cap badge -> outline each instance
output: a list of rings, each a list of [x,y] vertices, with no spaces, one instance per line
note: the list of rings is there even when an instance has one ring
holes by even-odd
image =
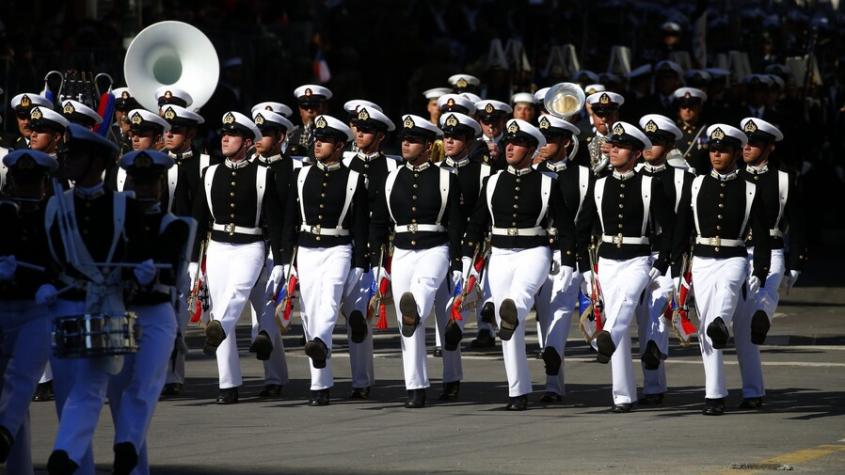
[[[24,95],[21,99],[20,104],[20,106],[26,108],[30,107],[32,103],[31,100],[28,95]]]
[[[456,127],[459,123],[459,122],[456,116],[452,114],[446,119],[445,124],[446,126],[451,127]]]
[[[121,97],[121,98],[125,100],[130,98],[130,96],[129,92],[125,90],[125,91],[122,92]]]
[[[549,129],[551,126],[551,124],[546,116],[543,116],[540,121],[539,124],[539,128],[542,129]]]
[[[143,122],[143,118],[139,112],[134,113],[131,118],[131,123],[135,125],[139,125]]]
[[[273,111],[273,110],[272,106],[268,105],[266,107],[265,105],[265,110],[269,111]]]
[[[167,120],[172,120],[176,118],[176,114],[172,107],[168,107],[165,112],[163,117]]]
[[[73,104],[71,102],[67,102],[64,106],[62,111],[66,114],[72,114],[75,112],[75,108]]]
[[[611,103],[610,98],[608,94],[604,93],[600,96],[599,101],[599,103],[602,105],[607,105]]]
[[[370,116],[366,108],[362,107],[358,112],[357,118],[362,121],[366,121],[370,119]]]
[[[753,120],[749,120],[745,125],[744,128],[744,132],[750,133],[754,133],[758,130],[758,126],[756,124]]]
[[[623,135],[625,134],[625,130],[621,123],[617,122],[614,126],[612,130],[614,135]]]
[[[327,127],[327,123],[326,119],[322,116],[320,116],[316,119],[315,124],[316,128],[322,129]]]
[[[306,88],[304,92],[304,94],[306,97],[310,97],[313,93],[311,89],[312,88]]]
[[[518,123],[515,121],[511,121],[507,128],[507,132],[510,134],[515,134],[519,132],[520,130]]]
[[[468,83],[466,79],[464,78],[459,78],[456,82],[456,87],[461,88],[466,88],[468,85]]]
[[[235,123],[235,116],[230,112],[225,115],[223,119],[223,123],[227,125]]]
[[[722,130],[721,128],[716,128],[711,134],[710,138],[713,140],[722,140],[725,138],[725,134]]]
[[[649,133],[656,133],[659,129],[657,125],[653,120],[649,120],[647,124],[645,126],[645,131]]]
[[[265,120],[262,114],[258,113],[255,118],[255,124],[258,125],[263,125],[265,122]]]
[[[413,120],[410,116],[408,116],[404,119],[403,123],[403,127],[408,129],[412,128],[416,125],[415,124]]]
[[[165,90],[164,97],[168,100],[172,98],[173,94],[172,95],[172,91],[168,90],[166,92]]]
[[[448,99],[446,104],[448,108],[451,108],[455,106],[455,101],[453,98],[449,98],[451,99]]]
[[[37,107],[32,109],[31,114],[31,119],[34,120],[38,120],[42,119],[43,115],[42,110],[41,112],[40,108]]]
[[[493,105],[490,103],[488,103],[485,107],[485,109],[484,109],[487,114],[491,114],[493,113],[495,109]]]

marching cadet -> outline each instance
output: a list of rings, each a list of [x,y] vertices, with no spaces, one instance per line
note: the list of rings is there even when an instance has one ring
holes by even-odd
[[[388,245],[389,230],[392,226],[395,233],[391,280],[393,294],[400,297],[396,308],[402,336],[401,343],[406,388],[408,392],[407,408],[422,408],[426,402],[426,389],[430,386],[426,365],[425,321],[431,312],[435,294],[447,275],[450,267],[457,268],[460,261],[460,243],[465,222],[460,207],[460,189],[457,176],[446,169],[435,166],[430,160],[430,149],[440,130],[419,116],[404,115],[400,135],[405,165],[390,172],[373,210],[369,234],[370,250]],[[444,364],[444,396],[456,398],[460,382],[454,375],[447,375],[448,365]],[[456,345],[461,329],[453,329],[459,322],[443,322],[439,323],[445,328],[446,341]],[[370,254],[373,267],[381,266],[377,253]]]
[[[69,122],[81,125],[91,130],[102,122],[102,117],[94,110],[90,107],[75,100],[64,100],[62,103],[62,113]]]
[[[31,114],[31,110],[35,107],[39,107],[43,109],[53,109],[53,104],[46,98],[36,93],[22,93],[13,97],[10,104],[15,113],[18,131],[18,135],[13,144],[15,150],[29,148],[29,139],[31,132],[30,126]]]
[[[575,271],[570,282],[566,282],[567,276],[566,272],[561,272],[562,257],[559,249],[554,249],[551,270],[537,295],[535,305],[538,324],[538,335],[543,350],[541,355],[545,365],[546,381],[546,391],[539,401],[544,402],[560,402],[565,392],[564,353],[572,316],[577,304],[581,278],[581,272]],[[576,223],[592,180],[592,175],[586,166],[576,164],[573,160],[578,150],[569,151],[573,145],[572,137],[577,135],[580,130],[574,125],[565,120],[549,115],[542,115],[539,121],[539,129],[547,141],[540,151],[544,159],[535,169],[554,178],[563,198],[559,205],[566,207]]]
[[[300,86],[293,91],[298,103],[298,110],[302,125],[291,130],[288,136],[288,150],[291,155],[306,156],[312,148],[314,140],[313,134],[314,130],[314,120],[317,116],[328,112],[328,102],[332,97],[332,93],[328,88],[317,85],[308,84]]]
[[[667,322],[663,315],[671,304],[674,288],[672,276],[680,277],[682,260],[677,259],[676,265],[655,279],[653,284],[646,289],[636,311],[643,376],[643,397],[639,400],[639,404],[661,404],[667,388],[665,366],[661,362],[668,357],[668,339],[671,322]],[[688,213],[690,206],[690,188],[694,175],[682,169],[667,165],[667,155],[683,134],[669,117],[651,113],[640,118],[639,124],[653,146],[643,151],[644,162],[638,173],[658,181],[671,210],[671,224],[676,227],[678,213]],[[659,259],[664,240],[669,238],[653,220],[649,225],[649,233],[652,259]],[[689,251],[690,234],[675,236],[671,256],[678,256]]]
[[[50,308],[57,296],[52,263],[46,253],[47,239],[44,227],[44,211],[49,191],[48,178],[57,171],[59,166],[56,158],[40,151],[21,149],[4,156],[3,163],[9,171],[8,201],[0,201],[0,219],[3,223],[4,233],[0,241],[0,345],[3,349],[0,365],[2,380],[0,384],[0,464],[6,463],[8,473],[33,473],[30,451],[30,427],[28,411],[29,403],[49,356]]]
[[[144,228],[142,211],[138,203],[125,193],[114,192],[102,182],[103,172],[113,165],[117,148],[113,143],[81,125],[71,124],[67,127],[65,149],[59,156],[67,178],[75,183],[74,189],[51,196],[46,209],[45,219],[50,256],[61,269],[57,276],[65,288],[52,311],[54,318],[87,315],[104,315],[114,319],[125,315],[123,287],[127,284],[145,286],[153,282],[157,272],[151,257],[154,239]],[[94,472],[91,442],[105,398],[109,378],[119,367],[120,358],[101,356],[66,359],[54,353],[50,360],[54,375],[54,389],[59,422],[54,448],[46,466],[50,474],[90,473]]]
[[[707,99],[707,94],[700,89],[689,87],[683,87],[678,89],[673,93],[674,103],[677,109],[677,119],[676,123],[682,133],[682,137],[675,143],[675,147],[682,153],[682,157],[691,168],[693,173],[700,174],[707,174],[710,169],[710,162],[707,147],[707,138],[705,133],[707,126],[703,119],[703,106]]]
[[[593,126],[593,135],[586,138],[587,147],[589,154],[589,165],[596,176],[606,176],[610,173],[609,164],[609,156],[611,148],[608,138],[614,125],[619,119],[619,109],[624,103],[624,97],[617,93],[602,91],[589,95],[586,99],[590,112],[590,120]]]
[[[487,147],[488,166],[489,164],[493,171],[499,171],[507,167],[504,158],[505,140],[504,129],[506,121],[513,112],[513,107],[500,101],[492,100],[484,100],[476,103],[478,121],[481,126],[482,132],[481,139]]]
[[[436,126],[439,124],[439,119],[441,115],[441,111],[437,101],[444,95],[452,93],[451,88],[440,87],[429,89],[423,92],[423,95],[426,100],[426,110],[429,115],[429,121]]]
[[[247,159],[247,151],[263,136],[251,120],[239,112],[229,111],[223,117],[221,145],[225,162],[208,166],[202,176],[203,196],[194,201],[194,216],[198,224],[198,235],[203,236],[210,230],[210,236],[206,252],[206,267],[212,319],[206,328],[205,353],[216,353],[219,375],[219,389],[218,404],[238,403],[238,388],[242,384],[235,329],[248,298],[264,267],[266,255],[265,241],[269,241],[275,264],[280,262],[281,214],[278,196],[272,186],[274,180],[271,170]],[[282,265],[275,265],[269,278],[276,287],[282,279]]]
[[[158,115],[143,109],[136,109],[129,112],[131,145],[133,151],[146,150],[156,150],[163,142],[163,136],[170,128],[170,123]],[[127,184],[128,176],[125,168],[118,163],[110,174],[109,185],[116,191],[123,191]],[[162,202],[165,210],[169,209],[174,197],[175,188],[169,185],[167,193],[162,194]],[[174,170],[174,180],[176,177],[178,170]]]
[[[560,189],[548,175],[535,171],[531,166],[535,152],[545,145],[545,138],[535,126],[518,119],[511,119],[507,125],[506,169],[490,177],[482,187],[481,196],[467,225],[463,249],[462,275],[467,276],[475,246],[481,244],[488,226],[491,227],[492,252],[489,264],[488,279],[498,324],[509,388],[508,410],[525,410],[527,406],[527,395],[532,389],[525,347],[525,320],[534,302],[534,298],[548,276],[552,255],[546,230],[553,221],[557,227],[558,244],[562,259],[559,271],[565,273],[563,288],[570,284],[574,270],[575,260],[575,244],[574,221],[567,208],[560,205],[563,201]]]
[[[729,336],[728,326],[732,323],[743,289],[753,295],[766,286],[771,256],[768,219],[764,204],[755,184],[742,179],[737,168],[737,162],[748,139],[742,131],[729,125],[716,123],[708,127],[707,132],[712,169],[709,174],[697,176],[691,186],[691,221],[695,231],[695,244],[692,263],[692,278],[695,288],[695,299],[700,321],[699,340],[705,372],[705,400],[704,415],[723,415],[727,393],[723,363],[723,349],[727,347]],[[754,237],[753,269],[749,278],[745,237],[750,229]]]
[[[347,123],[352,131],[353,136],[357,136],[357,132],[355,124],[357,119],[358,111],[360,108],[364,107],[370,110],[376,110],[379,112],[383,112],[382,108],[376,104],[370,101],[361,99],[354,99],[344,103],[343,107],[345,112],[347,113],[348,119]],[[354,140],[349,146],[349,153],[345,154],[345,156],[359,152],[358,146]]]
[[[193,103],[193,98],[188,92],[180,88],[170,85],[159,87],[154,94],[160,110],[164,110],[164,106],[168,104],[179,106],[188,109]]]
[[[297,249],[296,263],[305,316],[303,322],[306,338],[305,353],[310,357],[311,385],[310,406],[323,406],[329,404],[330,390],[334,383],[331,369],[332,332],[339,313],[344,292],[351,268],[359,276],[363,275],[366,264],[366,244],[368,223],[367,192],[364,176],[344,166],[341,158],[347,143],[353,139],[351,129],[339,119],[320,114],[314,120],[314,156],[317,163],[297,170],[293,176],[286,208],[283,243],[283,265],[295,265],[291,261],[295,245]]]
[[[136,470],[141,473],[149,473],[147,457],[146,434],[166,378],[167,368],[177,334],[176,303],[180,279],[184,279],[196,226],[192,218],[180,218],[168,213],[161,203],[167,170],[174,166],[174,160],[165,153],[149,150],[137,150],[124,155],[118,162],[131,179],[131,188],[143,210],[144,229],[155,238],[154,263],[169,265],[170,269],[162,269],[149,284],[132,288],[132,298],[128,308],[138,316],[137,324],[142,335],[137,352],[126,356],[122,370],[111,378],[107,391],[111,413],[115,428],[114,447],[115,457],[113,474],[128,474]]]
[[[459,94],[465,92],[478,93],[481,83],[480,79],[472,75],[462,73],[452,75],[448,79],[448,83],[454,88],[456,93]]]
[[[442,116],[447,112],[456,112],[468,115],[469,116],[474,116],[476,112],[475,104],[469,99],[459,94],[453,94],[446,94],[437,99],[437,103],[441,113],[441,122],[442,120]]]
[[[282,116],[287,119],[290,119],[293,113],[292,109],[288,106],[284,104],[279,102],[270,101],[266,101],[254,105],[251,109],[251,115],[254,116],[258,112],[264,110],[273,112]]]
[[[350,363],[352,368],[352,399],[365,399],[369,397],[370,387],[375,383],[373,361],[372,319],[368,320],[366,316],[368,309],[370,289],[375,280],[374,271],[370,269],[359,275],[357,268],[353,266],[350,271],[343,294],[341,309],[347,320],[347,331],[349,342]],[[378,108],[359,106],[354,120],[354,142],[358,151],[354,154],[348,154],[343,160],[343,165],[363,177],[367,192],[369,213],[376,206],[384,192],[384,184],[389,173],[397,169],[397,161],[387,157],[381,150],[381,146],[388,133],[395,130],[395,124]],[[379,254],[378,250],[372,250],[375,254]]]
[[[64,139],[64,134],[69,122],[60,114],[48,108],[34,107],[31,111],[30,132],[30,148],[47,154],[56,159],[58,150]]]
[[[523,120],[529,123],[534,123],[537,113],[534,95],[527,92],[518,92],[512,96],[511,101],[513,105],[512,114],[513,118]]]
[[[771,249],[770,267],[765,281],[766,285],[755,292],[750,291],[739,305],[734,317],[734,337],[743,383],[743,402],[739,407],[743,409],[756,409],[762,407],[765,391],[758,345],[764,344],[779,299],[778,288],[791,289],[800,275],[808,255],[802,210],[801,191],[796,182],[795,176],[785,171],[769,168],[769,159],[777,143],[784,139],[781,131],[773,125],[761,119],[747,117],[741,121],[741,128],[748,137],[748,141],[743,150],[744,169],[739,173],[744,179],[756,185],[758,194],[763,201]],[[748,242],[749,266],[754,260],[756,235],[752,234]]]
[[[457,174],[462,196],[462,212],[465,220],[470,219],[479,197],[484,182],[491,174],[492,168],[481,160],[473,160],[470,156],[470,146],[481,133],[482,129],[479,123],[466,114],[449,112],[441,117],[440,127],[443,132],[445,158],[439,165]],[[478,326],[477,336],[471,343],[471,347],[481,349],[495,347],[495,338],[493,332],[492,302],[489,304],[477,309],[476,315]],[[447,303],[449,296],[449,289],[444,284],[436,296],[435,311],[448,312]],[[489,299],[489,285],[483,285],[486,294],[484,299]],[[448,315],[437,319],[448,318]]]
[[[205,199],[201,176],[203,172],[209,165],[217,162],[207,154],[202,152],[195,142],[199,128],[205,121],[202,116],[181,106],[173,104],[164,104],[161,109],[161,115],[170,126],[164,134],[164,151],[174,162],[175,166],[167,170],[168,194],[172,194],[172,200],[168,200],[170,212],[177,216],[192,216],[195,201]],[[166,381],[162,391],[162,396],[174,396],[181,393],[185,378],[185,361],[187,350],[185,340],[190,310],[187,305],[188,298],[200,271],[199,250],[202,241],[206,240],[206,235],[196,235],[190,261],[187,271],[187,278],[180,282],[180,295],[177,305],[177,316],[178,328],[175,343],[167,371]]]
[[[278,290],[274,281],[269,278],[275,265],[272,253],[268,252],[265,261],[264,268],[250,295],[252,319],[252,333],[253,342],[250,348],[263,363],[265,380],[265,386],[259,394],[260,398],[276,398],[281,396],[283,386],[288,383],[288,371],[282,338],[274,320],[275,308],[274,296]],[[285,116],[267,109],[263,109],[254,107],[253,120],[261,133],[261,138],[255,142],[256,154],[251,158],[257,165],[271,169],[273,178],[272,191],[278,196],[279,210],[284,210],[289,194],[291,179],[294,170],[302,164],[282,155],[281,148],[288,130],[292,129],[293,125]]]
[[[115,98],[114,109],[114,124],[112,128],[114,135],[118,140],[121,154],[124,154],[131,150],[131,138],[129,134],[130,124],[128,114],[131,110],[143,108],[132,95],[127,87],[122,87],[111,90]]]
[[[589,196],[587,211],[581,213],[579,217],[593,222],[598,217],[601,231],[601,241],[598,251],[598,276],[591,271],[585,273],[585,295],[590,295],[599,278],[606,312],[603,330],[596,334],[597,359],[601,364],[611,362],[612,376],[613,413],[629,412],[636,401],[637,393],[631,358],[631,343],[629,328],[642,293],[662,275],[666,273],[670,260],[674,231],[670,207],[662,189],[660,181],[644,174],[637,174],[634,169],[644,150],[653,146],[647,136],[634,125],[620,121],[615,123],[607,142],[611,145],[610,158],[611,174],[596,180]],[[657,259],[652,257],[649,222],[656,222],[662,230]],[[580,235],[580,269],[588,269],[585,238]]]

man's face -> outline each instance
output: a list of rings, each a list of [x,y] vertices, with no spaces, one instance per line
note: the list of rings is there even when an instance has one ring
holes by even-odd
[[[403,159],[410,162],[415,162],[424,156],[424,154],[430,155],[431,142],[429,142],[420,137],[414,136],[405,136],[401,142],[401,150]]]
[[[571,138],[567,137],[555,136],[553,137],[546,137],[547,139],[546,143],[540,150],[538,154],[540,161],[556,159],[562,151],[565,151],[571,142]]]
[[[661,95],[667,96],[680,87],[680,81],[676,74],[672,71],[659,72],[655,80],[655,88]]]
[[[326,101],[310,101],[308,102],[300,103],[298,108],[301,120],[304,125],[312,122],[316,116],[323,114],[326,109]]]
[[[466,148],[466,137],[461,135],[445,135],[444,140],[444,151],[446,156],[454,157],[458,156],[462,154]]]
[[[524,120],[528,122],[533,122],[535,115],[535,108],[533,104],[527,103],[515,103],[513,113],[513,118],[518,119]]]
[[[645,161],[651,163],[659,160],[663,158],[670,148],[670,145],[665,142],[652,140],[652,147],[643,150],[643,157]]]
[[[164,134],[164,145],[167,149],[178,152],[181,152],[190,147],[192,138],[195,136],[195,130],[180,126],[174,126]]]
[[[26,112],[22,112],[18,111],[16,114],[16,118],[19,132],[21,136],[28,138],[31,134],[30,123],[31,119],[28,111]]]
[[[711,164],[713,169],[720,173],[725,173],[733,170],[737,156],[737,150],[730,146],[720,145],[711,145],[709,149],[709,155]]]
[[[136,199],[143,201],[159,201],[161,198],[163,187],[162,179],[163,175],[154,175],[156,176],[143,177],[133,176],[133,191],[135,194]]]
[[[225,157],[232,157],[238,154],[243,149],[248,148],[247,142],[252,142],[246,140],[241,134],[229,132],[224,132],[221,139],[221,148],[222,152]]]
[[[616,169],[626,169],[629,163],[637,159],[637,153],[630,145],[615,143],[611,143],[611,148],[609,156],[610,158],[610,164]]]
[[[53,131],[48,128],[35,127],[35,128],[31,130],[30,139],[30,148],[47,153],[54,153],[62,137],[62,133]]]
[[[130,131],[130,135],[132,140],[132,146],[133,150],[143,150],[155,148],[156,144],[160,136],[153,131],[148,129],[143,129],[138,131]]]
[[[374,146],[378,146],[378,143],[383,136],[380,132],[374,129],[362,126],[357,126],[355,130],[355,143],[358,148],[364,150],[368,150]]]
[[[507,141],[506,150],[505,154],[508,165],[516,166],[519,167],[527,162],[529,163],[537,147],[525,139],[518,138]]]
[[[72,181],[79,181],[89,176],[97,175],[101,174],[105,167],[102,159],[98,158],[96,153],[84,146],[76,146],[69,150],[61,156],[60,161],[62,167],[67,178]]]
[[[692,101],[681,99],[678,103],[678,114],[680,119],[684,122],[690,124],[696,124],[701,114],[702,106],[701,101]]]
[[[743,148],[742,153],[743,161],[747,164],[755,165],[759,163],[767,152],[771,152],[774,149],[774,145],[766,142],[754,140],[754,141],[749,140],[749,141]]]
[[[610,128],[618,119],[619,114],[618,109],[602,108],[593,107],[591,114],[593,123],[599,133],[607,135]]]
[[[428,102],[426,107],[427,111],[432,118],[439,118],[441,114],[439,109],[437,105],[437,99],[430,99]]]
[[[496,114],[495,116],[483,118],[479,121],[484,135],[491,138],[499,136],[503,131],[505,123],[505,117]]]
[[[256,152],[264,156],[266,156],[274,151],[275,147],[282,141],[284,140],[285,135],[283,132],[279,131],[262,130],[262,138],[255,142],[255,146]]]
[[[336,152],[343,149],[344,143],[334,138],[322,137],[316,137],[314,143],[314,155],[317,160],[322,161],[330,160],[333,156],[337,154]]]

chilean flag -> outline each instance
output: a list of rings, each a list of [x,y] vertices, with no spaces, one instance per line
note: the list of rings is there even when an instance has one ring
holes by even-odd
[[[313,62],[313,72],[314,76],[319,83],[322,84],[328,83],[331,79],[331,73],[327,62],[322,52],[322,50],[318,49]]]
[[[107,136],[112,124],[113,116],[115,109],[115,98],[111,91],[107,91],[101,95],[99,102],[98,113],[103,119],[101,123],[96,127],[95,132],[103,136]]]

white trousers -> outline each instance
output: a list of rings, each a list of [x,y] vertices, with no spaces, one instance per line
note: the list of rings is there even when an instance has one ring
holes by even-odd
[[[673,293],[673,282],[670,268],[666,273],[658,277],[656,281],[647,287],[642,295],[636,310],[636,314],[638,326],[638,339],[641,356],[649,341],[654,341],[660,351],[662,360],[668,356],[670,323],[664,317],[664,313],[671,300]],[[667,392],[665,364],[660,364],[657,370],[648,370],[643,364],[643,394],[661,394]],[[652,253],[652,264],[657,257],[657,253]]]
[[[236,333],[236,325],[246,304],[252,290],[256,283],[264,265],[265,255],[264,242],[237,244],[224,243],[211,240],[207,248],[206,266],[208,281],[208,288],[212,304],[211,313],[214,320],[219,320],[227,336],[216,350],[219,378],[219,388],[225,389],[242,386],[242,377],[240,369]]]
[[[557,279],[557,275],[548,275],[538,293],[535,305],[538,327],[538,336],[541,348],[551,347],[557,352],[561,359],[561,366],[557,375],[546,375],[546,391],[561,395],[565,394],[564,354],[571,323],[572,316],[578,301],[578,293],[582,276],[576,271],[573,275],[572,283],[564,288],[561,281]],[[554,256],[560,259],[560,250],[555,250]]]
[[[250,292],[250,304],[252,329],[251,336],[253,341],[260,331],[265,331],[270,337],[273,347],[269,360],[263,361],[265,384],[285,385],[289,382],[288,371],[282,338],[274,319],[276,305],[273,299],[274,290],[273,283],[269,279],[274,263],[269,254],[264,263],[260,276]],[[280,285],[284,285],[283,281]]]
[[[174,308],[168,302],[156,305],[130,306],[130,310],[137,314],[141,335],[138,352],[125,356],[124,365],[120,373],[111,377],[107,393],[111,412],[115,427],[114,443],[132,442],[139,456],[139,463],[132,473],[140,475],[149,473],[146,445],[146,435],[166,377],[167,367],[172,352],[177,330],[177,323]]]
[[[340,308],[345,283],[350,270],[351,258],[351,245],[342,245],[328,248],[315,248],[299,247],[297,261],[300,290],[306,316],[302,317],[307,341],[320,338],[327,347],[328,355],[326,368],[315,368],[309,357],[309,363],[311,375],[311,390],[321,390],[331,388],[334,384],[332,370],[331,352],[332,346],[332,335]]]
[[[636,381],[634,376],[631,351],[630,325],[633,319],[641,295],[649,283],[649,271],[652,266],[651,256],[642,256],[624,260],[617,260],[600,258],[598,264],[598,276],[604,299],[606,320],[603,329],[610,333],[616,348],[611,358],[612,384],[612,396],[614,404],[630,404],[637,401]]]
[[[406,390],[427,389],[430,385],[428,377],[426,360],[425,323],[433,307],[436,293],[446,277],[449,266],[449,250],[446,244],[432,248],[420,250],[409,250],[396,248],[393,255],[392,278],[391,283],[394,300],[398,303],[405,292],[409,292],[414,296],[421,321],[411,337],[400,336]],[[395,307],[400,329],[402,326],[402,314],[397,303]]]
[[[764,397],[765,393],[759,347],[751,342],[751,320],[754,313],[759,310],[763,310],[771,322],[779,301],[778,291],[786,269],[783,249],[772,249],[771,254],[770,270],[764,286],[754,293],[750,293],[740,302],[734,317],[733,327],[737,358],[739,363],[742,379],[744,398]],[[749,276],[753,268],[753,247],[748,254],[748,262]]]
[[[370,296],[370,291],[374,278],[373,270],[368,271],[356,282],[351,281],[353,274],[350,270],[345,287],[341,307],[341,312],[347,320],[347,334],[351,371],[352,387],[359,389],[366,388],[375,385],[375,380],[373,360],[373,322],[377,319],[366,320],[367,312]],[[351,329],[348,319],[352,312],[357,310],[364,316],[367,326],[367,335],[361,343],[352,342]]]
[[[48,360],[50,344],[50,313],[46,306],[37,304],[33,301],[1,301],[0,306],[0,424],[15,438],[5,465],[9,474],[33,474],[30,446],[31,428],[29,418],[29,405],[35,388]]]
[[[489,285],[496,312],[497,323],[501,326],[500,310],[503,299],[513,299],[517,310],[518,324],[510,340],[501,342],[509,388],[509,397],[516,397],[528,394],[532,391],[532,386],[525,346],[525,320],[534,303],[535,296],[548,276],[551,258],[551,250],[547,247],[538,247],[527,249],[502,249],[494,247],[489,262]]]
[[[480,282],[482,293],[481,297],[476,305],[475,315],[478,332],[484,330],[488,331],[491,335],[495,335],[493,324],[482,321],[481,311],[485,303],[493,301],[489,280],[489,261],[488,263],[487,269],[483,269]]]
[[[736,257],[719,259],[708,257],[694,257],[692,264],[693,281],[696,305],[700,320],[698,337],[705,371],[705,397],[709,399],[717,399],[726,397],[728,393],[726,386],[723,362],[723,350],[713,349],[711,340],[706,334],[707,327],[718,317],[722,318],[728,328],[732,327],[732,319],[741,296],[741,288],[748,275],[748,265],[745,257]]]
[[[436,346],[441,347],[442,351],[441,357],[443,366],[442,383],[460,382],[463,378],[461,354],[461,347],[460,343],[454,351],[449,351],[444,347],[446,327],[451,316],[451,310],[453,301],[452,296],[452,292],[454,289],[454,283],[449,284],[450,278],[447,270],[447,276],[438,288],[434,298],[434,309],[436,328]],[[463,333],[467,318],[476,311],[469,309],[465,309],[461,312],[462,320],[457,320],[456,322]],[[477,301],[476,306],[480,305],[482,301]]]

